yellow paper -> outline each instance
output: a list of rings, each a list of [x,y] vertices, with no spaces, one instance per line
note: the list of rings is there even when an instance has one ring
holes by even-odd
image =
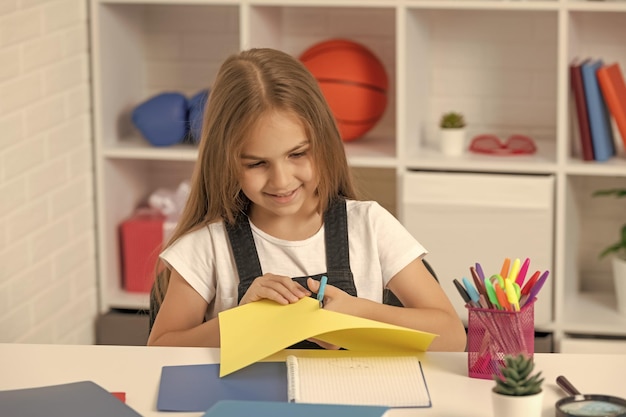
[[[321,309],[317,300],[306,297],[296,303],[287,305],[282,305],[266,299],[224,311],[219,313],[220,333],[220,376],[224,376],[265,358],[300,341],[313,337],[342,347],[349,350],[367,352],[414,352],[425,351],[437,335],[381,322]]]

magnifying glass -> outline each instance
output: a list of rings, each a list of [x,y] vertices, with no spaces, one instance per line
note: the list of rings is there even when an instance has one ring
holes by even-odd
[[[557,384],[566,392],[571,395],[556,402],[556,417],[626,417],[626,399],[618,397],[598,394],[582,394],[563,376],[559,376],[556,380]]]

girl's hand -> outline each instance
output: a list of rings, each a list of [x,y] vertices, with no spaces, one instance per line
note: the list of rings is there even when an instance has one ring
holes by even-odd
[[[267,273],[254,280],[240,301],[239,305],[242,305],[263,299],[269,299],[283,305],[294,303],[304,297],[310,296],[311,292],[289,277]]]
[[[341,307],[347,307],[353,297],[342,290],[336,287],[327,284],[325,288],[323,304],[324,308],[330,310],[340,312],[347,312],[347,310]],[[313,342],[326,349],[333,350],[341,349],[340,347],[315,338],[310,338],[309,341]],[[319,290],[320,282],[311,278],[307,278],[307,285],[312,292],[316,294]]]
[[[358,315],[356,311],[354,311],[355,304],[354,302],[355,298],[342,290],[334,286],[328,284],[325,288],[323,304],[323,308],[334,311],[346,314]],[[313,293],[317,294],[320,286],[320,282],[311,278],[307,278],[307,286]]]

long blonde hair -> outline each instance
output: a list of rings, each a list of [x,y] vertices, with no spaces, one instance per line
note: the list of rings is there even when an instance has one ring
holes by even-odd
[[[336,197],[357,198],[341,138],[333,115],[315,79],[302,63],[287,53],[272,49],[264,48],[247,50],[233,55],[226,59],[220,68],[214,82],[204,114],[200,147],[192,178],[190,195],[176,228],[166,247],[188,232],[216,221],[234,222],[238,212],[246,210],[249,202],[241,190],[239,180],[241,168],[239,158],[244,142],[260,116],[270,111],[289,111],[300,119],[311,144],[311,153],[319,181],[318,189],[320,214]],[[170,271],[166,268],[157,275],[153,292],[154,301],[160,305],[169,281]]]

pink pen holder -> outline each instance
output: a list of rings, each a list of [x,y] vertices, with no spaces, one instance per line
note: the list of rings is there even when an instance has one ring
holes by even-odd
[[[492,379],[493,375],[498,373],[499,367],[503,364],[505,355],[517,355],[521,353],[531,357],[534,355],[534,299],[524,305],[520,311],[508,311],[468,307],[468,375],[473,378]]]

